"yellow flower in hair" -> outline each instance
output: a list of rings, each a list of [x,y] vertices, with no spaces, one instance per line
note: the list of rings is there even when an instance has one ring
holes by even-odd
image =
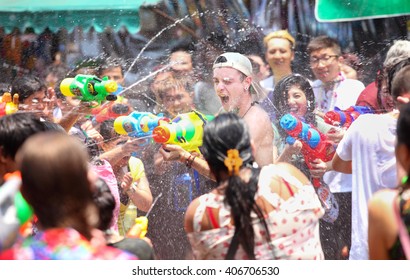
[[[239,170],[242,165],[243,161],[241,158],[237,149],[231,149],[227,151],[227,156],[224,161],[225,166],[227,167],[230,175],[237,175],[239,174]]]

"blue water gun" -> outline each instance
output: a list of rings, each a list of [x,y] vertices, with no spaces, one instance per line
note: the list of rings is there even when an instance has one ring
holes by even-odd
[[[162,113],[157,115],[149,112],[139,112],[135,111],[126,116],[121,116],[115,119],[114,124],[114,129],[118,134],[122,135],[126,135],[137,138],[146,138],[144,145],[151,142],[151,137],[154,129],[159,125],[163,123],[167,123],[170,121],[168,118],[164,117]]]

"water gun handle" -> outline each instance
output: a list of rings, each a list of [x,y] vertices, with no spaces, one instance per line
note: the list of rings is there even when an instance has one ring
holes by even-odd
[[[293,145],[296,141],[296,139],[295,138],[291,136],[287,136],[286,139],[286,143],[290,144],[288,145]]]
[[[144,238],[147,232],[148,226],[148,220],[146,216],[140,216],[135,219],[135,223],[128,232],[127,235],[127,237],[133,237]]]

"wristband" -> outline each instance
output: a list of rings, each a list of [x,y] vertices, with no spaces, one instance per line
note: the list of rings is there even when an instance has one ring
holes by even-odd
[[[190,155],[186,161],[186,166],[189,168],[191,168],[194,161],[196,157],[196,155],[194,155],[190,154]]]

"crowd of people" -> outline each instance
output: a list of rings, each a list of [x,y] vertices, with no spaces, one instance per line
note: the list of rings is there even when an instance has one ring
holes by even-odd
[[[277,30],[264,37],[265,55],[231,51],[216,53],[207,70],[195,65],[195,50],[179,47],[171,51],[168,58],[155,67],[146,82],[135,87],[124,84],[124,65],[120,59],[110,57],[98,60],[95,65],[80,65],[73,70],[62,65],[46,68],[44,77],[25,75],[10,82],[2,91],[17,97],[8,102],[3,94],[3,106],[18,105],[18,110],[6,111],[0,118],[0,208],[8,210],[0,212],[0,259],[159,259],[163,260],[214,259],[300,259],[323,260],[405,259],[410,257],[408,242],[410,225],[408,196],[410,101],[410,40],[396,40],[386,54],[384,62],[373,83],[366,85],[360,81],[364,70],[357,55],[343,52],[337,40],[327,36],[315,37],[308,43],[307,54],[314,80],[293,71],[296,41],[287,30]],[[13,201],[20,194],[33,212],[23,223],[19,218],[22,211]],[[10,173],[19,178],[14,192],[9,192]],[[115,89],[100,86],[114,80]],[[101,92],[108,93],[105,100],[95,98]],[[93,97],[84,97],[84,92],[92,92]]]

